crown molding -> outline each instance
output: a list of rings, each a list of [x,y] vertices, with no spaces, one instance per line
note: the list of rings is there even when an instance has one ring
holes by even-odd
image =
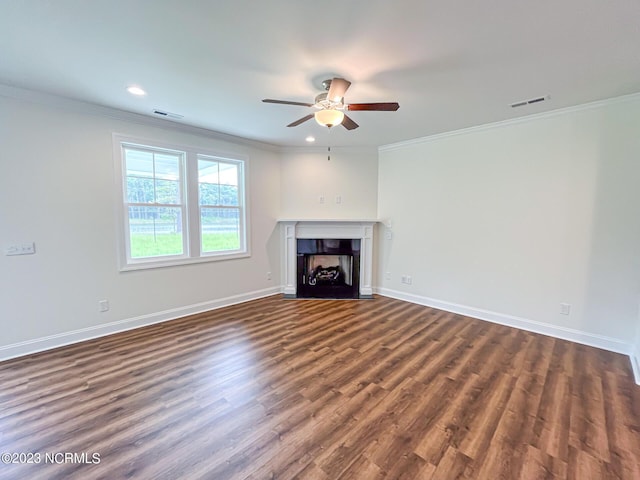
[[[612,105],[640,101],[640,92],[587,103],[524,116],[465,128],[404,141],[385,145],[378,147],[378,152],[392,151],[410,146],[428,143],[454,136],[462,135],[500,128],[507,126],[520,124],[567,114],[577,112],[601,108]]]
[[[47,106],[77,113],[106,117],[128,122],[196,135],[245,146],[262,149],[274,152],[281,152],[281,147],[276,145],[245,138],[183,123],[170,119],[158,118],[105,106],[33,90],[21,88],[0,83],[0,96]]]

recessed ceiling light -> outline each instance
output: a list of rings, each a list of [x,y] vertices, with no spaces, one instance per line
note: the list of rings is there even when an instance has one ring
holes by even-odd
[[[305,140],[310,143],[315,142],[315,137],[314,137],[310,135],[306,137]]]
[[[142,96],[146,95],[146,91],[144,91],[141,87],[133,85],[127,88],[127,90],[130,94],[138,96]]]

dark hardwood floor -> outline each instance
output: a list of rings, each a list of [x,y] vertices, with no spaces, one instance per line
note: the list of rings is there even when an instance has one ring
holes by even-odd
[[[633,383],[628,357],[383,297],[360,301],[286,300],[276,296],[10,361],[0,363],[0,452],[34,455],[2,459],[37,462],[30,464],[0,464],[0,478],[18,479],[317,479],[444,479],[640,479],[640,388]]]

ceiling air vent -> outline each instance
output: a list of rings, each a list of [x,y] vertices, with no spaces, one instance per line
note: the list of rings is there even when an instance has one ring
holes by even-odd
[[[511,105],[512,108],[520,107],[524,106],[541,102],[549,99],[550,97],[548,94],[547,96],[539,97],[527,100],[525,100],[513,103]]]
[[[178,114],[164,111],[155,109],[153,113],[159,116],[176,119],[181,119],[185,116]]]

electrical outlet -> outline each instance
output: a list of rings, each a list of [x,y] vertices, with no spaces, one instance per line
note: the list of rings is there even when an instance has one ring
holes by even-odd
[[[272,280],[272,274],[271,272],[267,272],[266,277],[267,280]]]
[[[570,315],[571,305],[566,303],[561,303],[560,306],[560,314],[566,315]]]
[[[412,283],[412,277],[410,276],[406,276],[406,284],[411,285]]]
[[[107,312],[109,309],[109,301],[105,299],[106,300],[100,300],[98,303],[99,311],[102,312]]]

